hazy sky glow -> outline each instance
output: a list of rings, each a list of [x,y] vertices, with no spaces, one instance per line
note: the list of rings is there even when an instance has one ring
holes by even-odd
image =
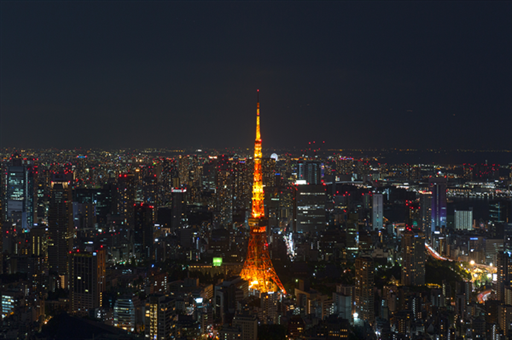
[[[254,137],[256,88],[261,90],[262,134],[265,147],[305,146],[310,140],[325,140],[331,147],[389,147],[512,148],[512,2],[506,2],[247,2],[0,2],[0,146],[45,147],[237,147],[251,147]]]

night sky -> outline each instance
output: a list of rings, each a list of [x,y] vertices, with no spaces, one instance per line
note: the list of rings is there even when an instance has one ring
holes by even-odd
[[[479,148],[512,149],[512,2],[408,2],[113,2],[19,2],[0,2],[0,147],[64,148],[85,147],[115,148],[122,147],[252,147],[254,138],[256,89],[261,93],[263,147],[304,147],[310,141],[325,141],[328,148],[375,148],[390,147],[431,148]]]

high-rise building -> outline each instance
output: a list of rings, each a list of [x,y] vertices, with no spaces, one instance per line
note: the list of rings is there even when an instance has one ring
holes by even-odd
[[[48,235],[47,237],[46,227],[43,225],[39,225],[31,229],[30,234],[30,244],[31,248],[30,251],[30,255],[40,257],[47,258]]]
[[[407,227],[402,236],[402,241],[401,245],[402,249],[402,270],[401,275],[402,279],[401,282],[403,285],[410,286],[425,285],[425,236],[423,232],[419,230],[412,230],[411,228]]]
[[[319,185],[323,183],[321,181],[322,177],[322,163],[319,161],[299,161],[297,165],[297,179],[302,180],[311,185]]]
[[[383,195],[379,193],[374,193],[372,197],[372,226],[374,230],[379,230],[383,228]]]
[[[447,202],[446,197],[447,185],[447,181],[445,177],[431,177],[429,180],[430,191],[432,192],[431,215],[431,233],[434,234],[439,232],[446,227],[447,211]]]
[[[470,210],[455,210],[454,212],[455,224],[455,229],[458,230],[472,230],[473,228],[473,213],[472,209],[468,209]]]
[[[124,228],[128,230],[133,231],[133,225],[135,197],[136,193],[135,184],[135,174],[130,173],[119,175],[117,183],[118,184],[118,188],[117,192],[118,196],[118,211],[120,215]]]
[[[0,197],[0,275],[3,274],[3,245],[4,231],[3,227],[4,219],[4,206],[3,201],[4,201],[2,197]],[[3,182],[3,170],[0,164],[0,196],[3,196],[3,191],[4,187]]]
[[[296,196],[296,231],[302,233],[308,232],[312,233],[324,231],[326,226],[326,213],[325,209],[326,199],[326,186],[322,185],[313,185],[302,184],[297,185]]]
[[[254,316],[236,315],[233,319],[232,326],[240,329],[242,334],[241,340],[258,340],[258,319]]]
[[[73,252],[69,254],[70,271],[70,308],[72,312],[77,312],[81,313],[93,308],[102,307],[103,294],[106,289],[106,251],[103,247],[92,252],[79,251]]]
[[[49,206],[48,219],[48,230],[49,234],[48,245],[48,261],[50,272],[56,273],[60,278],[61,288],[67,287],[68,271],[68,254],[72,249],[73,232],[71,188],[65,174],[61,173],[53,175],[51,184],[52,192]]]
[[[107,184],[100,188],[91,189],[83,188],[75,189],[73,192],[73,202],[84,204],[90,204],[94,206],[94,216],[99,228],[105,227],[107,223],[107,218],[109,214],[113,214],[117,212],[117,207],[115,204],[114,196],[116,195],[116,186]]]
[[[171,218],[171,230],[175,231],[179,229],[185,223],[186,219],[186,214],[185,216],[186,208],[186,201],[185,196],[186,198],[187,188],[171,188],[172,195]]]
[[[155,294],[149,296],[146,301],[145,310],[145,332],[146,338],[157,340],[169,340],[174,338],[175,326],[173,323],[173,317],[175,314],[175,300],[162,295]]]
[[[348,218],[346,222],[346,229],[345,227],[346,235],[346,251],[348,260],[353,261],[359,251],[359,215],[356,213],[349,213]]]
[[[497,297],[498,301],[505,301],[505,291],[507,287],[512,287],[512,257],[509,252],[498,252],[497,255]]]
[[[34,224],[35,207],[34,202],[35,194],[34,187],[35,183],[34,174],[34,160],[22,160],[19,154],[15,154],[11,159],[10,165],[7,168],[7,179],[6,216],[7,220],[12,220],[18,224],[24,230],[29,230]]]
[[[137,328],[137,324],[141,321],[141,315],[139,316],[141,309],[140,299],[136,296],[122,296],[116,300],[114,307],[114,311],[113,315],[114,319],[114,326],[125,330],[129,332],[135,332]]]
[[[372,324],[375,318],[374,311],[374,295],[373,291],[374,285],[374,260],[370,257],[358,257],[355,261],[355,302],[357,318],[365,320]]]
[[[154,207],[148,204],[141,203],[135,205],[134,210],[134,245],[135,251],[134,251],[138,258],[145,259],[151,259],[153,254],[153,246],[154,242],[153,229],[153,213]]]
[[[489,220],[494,223],[508,223],[512,221],[511,216],[512,218],[512,201],[504,199],[497,199],[499,200],[494,200],[489,203]]]
[[[432,208],[431,210],[432,202],[432,191],[420,191],[419,205],[420,215],[418,226],[424,233],[430,237],[431,231],[431,216]]]
[[[249,209],[252,179],[250,170],[252,162],[232,155],[223,155],[217,157],[216,164],[216,173],[215,180],[216,184],[215,188],[216,212],[218,223],[227,227],[232,225],[233,222],[244,222],[246,218],[246,213]],[[262,172],[263,178],[268,180],[269,172]]]

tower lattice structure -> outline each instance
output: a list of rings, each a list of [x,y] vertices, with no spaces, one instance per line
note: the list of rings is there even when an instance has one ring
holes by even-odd
[[[259,291],[263,293],[280,290],[284,293],[286,292],[279,278],[276,273],[270,258],[266,233],[266,229],[268,225],[268,220],[265,216],[264,209],[264,194],[262,178],[262,166],[261,162],[262,156],[262,141],[260,131],[260,114],[259,91],[258,92],[256,126],[256,134],[254,154],[254,178],[252,192],[252,208],[251,217],[248,222],[250,229],[250,234],[247,254],[240,277],[249,282],[251,288]]]

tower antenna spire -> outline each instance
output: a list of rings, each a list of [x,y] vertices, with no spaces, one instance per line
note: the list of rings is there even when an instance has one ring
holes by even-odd
[[[264,196],[262,176],[262,142],[260,132],[260,115],[259,88],[257,94],[256,137],[254,151],[254,172],[252,194],[252,204],[251,217],[248,222],[250,230],[250,234],[247,255],[240,275],[245,280],[249,282],[251,288],[256,289],[263,293],[280,290],[286,294],[285,290],[273,267],[268,249],[267,234],[268,219],[265,217],[264,206]]]

